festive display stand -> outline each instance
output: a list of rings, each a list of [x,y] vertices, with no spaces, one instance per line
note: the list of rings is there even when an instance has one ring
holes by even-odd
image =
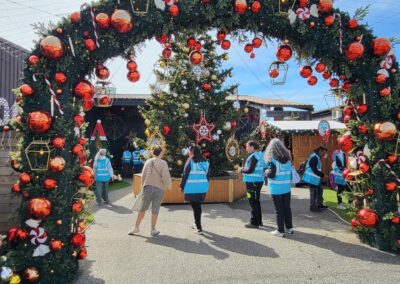
[[[220,177],[211,178],[209,191],[206,196],[205,203],[230,203],[240,199],[246,196],[246,191],[244,183],[242,181],[241,176],[231,171],[230,176]],[[175,204],[184,203],[184,196],[180,189],[180,185],[181,179],[177,178],[172,178],[172,190],[166,190],[163,200],[163,204]],[[135,174],[133,178],[133,192],[136,197],[141,191],[141,174]]]

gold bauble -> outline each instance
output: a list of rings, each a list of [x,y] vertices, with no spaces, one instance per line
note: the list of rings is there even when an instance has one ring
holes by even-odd
[[[189,53],[190,51],[191,50],[187,47],[185,47],[181,50],[185,53]]]
[[[151,135],[151,133],[149,129],[146,129],[144,133],[145,133],[146,137],[150,137]]]
[[[190,105],[188,103],[184,103],[183,105],[182,103],[182,107],[184,110],[188,110],[190,107]]]
[[[225,62],[226,61],[229,60],[229,55],[227,53],[224,57]]]
[[[161,60],[159,64],[160,66],[161,67],[165,67],[166,66],[166,62],[162,60],[162,62]]]
[[[213,81],[217,81],[217,77],[214,73],[211,77],[212,82]]]
[[[244,113],[248,113],[249,111],[250,110],[246,107],[243,109]]]
[[[21,277],[18,275],[15,274],[11,276],[9,280],[9,283],[12,284],[20,284],[21,282]]]
[[[144,122],[147,127],[149,127],[151,125],[151,121],[148,119],[147,118]]]
[[[177,160],[176,164],[179,166],[182,166],[183,162],[182,160]]]

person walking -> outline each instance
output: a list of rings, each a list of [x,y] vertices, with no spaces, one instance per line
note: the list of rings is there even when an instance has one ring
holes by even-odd
[[[239,168],[238,171],[243,174],[243,181],[246,185],[247,195],[251,209],[251,218],[249,223],[245,224],[245,228],[258,228],[263,225],[262,222],[262,217],[260,199],[260,194],[264,181],[264,174],[263,170],[265,166],[266,168],[263,158],[262,153],[259,151],[260,147],[258,143],[251,140],[246,143],[246,150],[249,155],[246,160],[244,168]]]
[[[96,187],[95,194],[97,205],[101,206],[103,201],[109,207],[111,206],[108,195],[108,187],[110,180],[114,180],[114,174],[112,166],[110,161],[107,157],[107,149],[100,149],[96,155],[94,160],[93,169],[95,173],[95,177]]]
[[[181,181],[180,187],[184,194],[184,200],[189,201],[193,210],[195,223],[193,224],[193,228],[196,229],[198,234],[203,234],[201,219],[202,211],[201,204],[204,200],[207,193],[209,189],[209,163],[202,154],[199,146],[192,144],[189,148],[189,157],[185,165]]]
[[[275,138],[270,141],[264,155],[264,159],[269,164],[269,168],[265,172],[268,179],[269,188],[274,204],[276,213],[277,229],[271,232],[271,235],[283,237],[287,234],[293,234],[292,216],[290,204],[291,200],[291,172],[292,168],[290,152],[279,139]]]
[[[337,208],[341,210],[345,210],[346,208],[342,203],[342,198],[341,194],[346,190],[346,182],[343,176],[343,172],[346,167],[346,157],[344,152],[340,150],[336,150],[334,153],[333,157],[332,172],[334,176],[334,180],[337,186],[337,198],[338,204]]]
[[[309,184],[310,194],[310,212],[321,212],[321,209],[325,209],[328,207],[323,204],[323,190],[321,184],[321,178],[324,178],[325,174],[321,171],[322,169],[322,158],[327,158],[328,149],[324,146],[320,146],[312,152],[307,161],[306,168],[303,177],[303,181]]]
[[[151,203],[152,208],[151,227],[151,235],[155,236],[160,234],[160,231],[156,229],[157,219],[164,194],[164,190],[168,189],[172,186],[171,178],[167,162],[162,159],[164,152],[160,146],[156,146],[153,150],[154,157],[145,162],[142,172],[142,182],[141,184],[142,188],[141,192],[134,205],[133,210],[139,213],[138,214],[134,228],[127,233],[130,235],[134,235],[140,233],[140,225],[145,215],[145,211],[149,209]]]

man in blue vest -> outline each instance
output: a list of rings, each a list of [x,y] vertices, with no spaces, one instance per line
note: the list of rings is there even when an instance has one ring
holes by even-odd
[[[125,177],[131,176],[130,175],[132,171],[132,155],[131,150],[130,152],[128,148],[124,148],[126,149],[123,151],[122,157],[123,171]]]
[[[337,185],[338,189],[337,190],[337,196],[338,204],[337,208],[341,210],[345,210],[346,208],[342,203],[342,199],[341,195],[346,189],[346,182],[343,176],[343,171],[346,167],[346,156],[344,152],[340,150],[336,150],[333,156],[333,170],[334,180]]]
[[[323,204],[323,190],[321,184],[321,178],[324,178],[325,174],[322,171],[322,158],[327,158],[328,148],[321,146],[316,149],[313,152],[310,156],[307,161],[306,168],[305,172],[303,176],[303,181],[309,184],[310,192],[310,211],[315,212],[321,212],[321,209],[325,209],[328,207]]]
[[[142,166],[142,164],[140,160],[140,149],[136,148],[132,153],[133,162],[134,172],[137,173],[141,172]]]
[[[243,181],[246,185],[247,195],[251,209],[251,219],[249,223],[244,226],[247,228],[258,228],[263,225],[262,222],[262,217],[260,201],[260,194],[264,181],[264,169],[265,165],[262,153],[259,151],[260,147],[259,144],[254,141],[248,141],[246,144],[246,151],[250,154],[246,160],[244,168],[240,168],[239,170],[243,175]]]

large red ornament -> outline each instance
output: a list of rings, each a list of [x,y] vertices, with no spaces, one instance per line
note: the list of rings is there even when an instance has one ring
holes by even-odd
[[[62,242],[63,241],[57,240],[51,240],[49,244],[50,249],[53,251],[57,251],[61,250],[63,245]]]
[[[80,260],[85,259],[87,256],[87,252],[86,247],[85,249],[84,247],[80,249],[77,255],[77,258]]]
[[[132,60],[128,62],[127,65],[127,69],[131,72],[137,71],[137,63],[134,61]]]
[[[308,5],[309,1],[310,0],[299,0],[299,5],[300,7],[304,7]]]
[[[391,95],[391,91],[390,87],[386,87],[388,88],[384,88],[379,91],[381,92],[379,92],[381,97],[391,96],[389,95]]]
[[[231,42],[228,40],[223,40],[221,44],[221,48],[225,50],[228,50],[231,46]]]
[[[358,126],[358,131],[362,134],[366,134],[368,131],[368,129],[366,125],[365,124],[361,124],[359,125]]]
[[[81,212],[83,208],[83,204],[81,200],[75,200],[72,205],[72,212],[75,213],[79,213]]]
[[[52,178],[45,178],[45,180],[43,182],[43,188],[49,190],[54,190],[57,186],[57,180],[56,180]]]
[[[130,32],[133,27],[134,26],[132,18],[129,12],[125,10],[115,10],[111,17],[111,25],[117,32],[121,33],[125,33]]]
[[[321,11],[323,13],[328,13],[333,7],[333,5],[332,0],[320,0],[319,6],[318,7],[319,11]]]
[[[324,71],[322,75],[324,79],[329,79],[331,77],[331,73],[328,71]]]
[[[165,43],[170,40],[170,35],[164,34],[163,34],[159,36],[156,36],[156,40],[162,44],[166,44]]]
[[[76,24],[80,22],[81,20],[81,16],[80,12],[74,12],[72,13],[71,13],[70,17],[71,23]]]
[[[50,128],[52,123],[52,119],[49,113],[48,113],[44,111],[36,111],[29,113],[28,120],[28,126],[31,131],[37,134],[41,134],[47,132]]]
[[[355,19],[350,19],[348,23],[348,27],[351,29],[356,29],[358,26],[358,21]]]
[[[82,104],[83,110],[86,112],[90,111],[93,108],[94,104],[94,99],[92,98],[84,100],[83,99]]]
[[[83,146],[79,144],[77,144],[73,146],[71,151],[74,155],[79,156],[81,156],[84,150]]]
[[[132,71],[134,72],[129,72],[127,75],[127,77],[129,81],[134,83],[138,81],[139,81],[140,77],[140,73],[137,71]]]
[[[304,78],[309,78],[312,74],[312,68],[309,66],[302,66],[300,69],[300,76]]]
[[[163,134],[166,136],[168,136],[171,132],[172,130],[170,126],[168,125],[164,125],[162,129]]]
[[[335,18],[334,17],[330,15],[331,16],[326,16],[324,19],[324,21],[325,25],[329,27],[333,25],[335,20]]]
[[[221,42],[224,40],[225,40],[226,36],[226,32],[224,31],[218,31],[217,35],[217,39],[220,43]]]
[[[26,184],[30,182],[31,182],[31,178],[29,174],[27,173],[21,173],[19,176],[19,181],[24,184]]]
[[[57,60],[63,57],[65,50],[64,46],[62,42],[58,37],[52,36],[48,36],[41,40],[40,44],[40,48],[42,55],[48,58],[48,59]]]
[[[236,0],[235,3],[235,12],[240,13],[238,14],[243,14],[245,13],[247,9],[247,5],[246,0]]]
[[[394,181],[388,181],[390,182],[386,182],[385,185],[386,190],[391,192],[392,191],[396,190],[397,188],[398,187],[396,182]]]
[[[362,163],[359,165],[359,169],[363,174],[364,172],[364,174],[369,172],[370,168],[370,166],[366,163]]]
[[[207,92],[211,90],[211,88],[212,88],[210,84],[206,83],[205,82],[202,86],[203,91]]]
[[[88,166],[82,166],[81,168],[81,172],[78,177],[78,179],[84,186],[88,187],[92,185],[95,181],[95,174],[92,168]]]
[[[65,162],[64,158],[60,156],[56,156],[56,157],[50,159],[49,164],[50,170],[53,172],[58,173],[63,171],[65,167]]]
[[[95,91],[93,86],[89,81],[83,80],[75,84],[75,85],[73,89],[75,95],[82,99],[87,100],[91,99],[94,95]]]
[[[362,57],[364,53],[364,47],[361,43],[357,42],[352,42],[347,48],[346,52],[346,56],[350,61],[354,61]]]
[[[365,115],[363,114],[367,113],[368,109],[368,105],[366,104],[362,104],[358,106],[357,109],[357,113],[360,115]]]
[[[31,55],[30,57],[29,55],[28,62],[31,66],[35,66],[40,59],[39,58],[37,55]]]
[[[51,211],[51,203],[47,198],[41,197],[36,197],[38,198],[33,198],[29,200],[26,206],[26,210],[28,214],[29,215],[34,219],[43,219],[50,215]]]
[[[378,39],[374,39],[372,43],[373,54],[378,57],[386,56],[390,51],[391,49],[391,44],[389,40],[382,38],[376,38]]]
[[[350,152],[352,150],[353,146],[353,141],[352,141],[350,136],[347,135],[342,137],[339,140],[339,147],[342,151],[346,152]]]
[[[163,58],[168,59],[166,58],[170,58],[172,54],[172,50],[169,48],[165,48],[162,52],[162,54]]]
[[[27,84],[22,84],[24,85],[21,85],[19,89],[22,95],[26,97],[29,96],[33,95],[34,91],[32,87],[31,86]]]
[[[177,17],[179,14],[179,7],[176,5],[170,5],[169,8],[169,12],[172,17]]]
[[[86,239],[84,234],[80,233],[76,233],[71,236],[71,238],[70,243],[75,247],[82,247],[85,243],[85,239]]]
[[[104,29],[108,29],[110,27],[111,21],[110,17],[105,13],[100,13],[96,15],[95,19],[96,23],[100,28]]]
[[[195,49],[196,43],[196,39],[192,37],[191,37],[187,39],[187,45],[188,47],[193,49],[194,47]],[[217,35],[217,39],[218,37],[219,32]]]
[[[251,53],[253,51],[253,47],[252,44],[246,44],[244,48],[245,52],[247,53]]]
[[[251,11],[254,13],[259,13],[262,7],[259,1],[255,0],[257,1],[254,1],[251,5]]]
[[[198,143],[202,141],[202,140],[211,141],[212,141],[212,137],[211,133],[214,128],[215,128],[215,124],[207,122],[204,114],[202,113],[198,124],[194,124],[193,123],[192,128],[196,133],[196,143]]]
[[[261,39],[257,37],[252,40],[252,44],[254,48],[258,48],[261,47],[262,43],[262,39]]]
[[[62,84],[66,83],[67,79],[67,77],[64,73],[60,72],[57,72],[54,77],[56,83],[58,84]]]
[[[81,137],[78,139],[78,143],[83,146],[85,146],[87,142],[87,139],[83,137]]]
[[[318,63],[315,68],[315,70],[319,73],[321,73],[325,71],[326,67],[327,66],[323,63]]]
[[[99,64],[96,68],[96,76],[101,80],[105,80],[109,78],[110,74],[110,73],[109,69],[105,66],[101,64]]]
[[[309,85],[313,86],[313,85],[317,84],[318,80],[316,76],[310,76],[307,81]]]
[[[346,115],[351,115],[353,113],[354,109],[353,107],[349,106],[347,108],[346,106],[343,110],[343,114]]]
[[[331,88],[337,88],[339,84],[339,80],[335,78],[334,78],[330,80],[329,84]]]
[[[83,116],[82,116],[78,114],[76,115],[73,116],[74,123],[75,121],[76,126],[80,128],[84,122],[84,120]]]
[[[362,209],[357,213],[357,217],[361,225],[362,225],[367,228],[374,228],[376,225],[378,221],[378,217],[377,215],[373,210],[369,209]]]
[[[192,64],[197,65],[201,63],[203,59],[203,55],[198,51],[195,51],[191,52],[190,56],[190,60]]]
[[[352,86],[353,85],[349,82],[348,81],[344,82],[344,83],[342,87],[345,92],[349,92]]]
[[[85,48],[89,51],[91,52],[95,50],[96,50],[97,47],[95,41],[92,39],[86,39],[84,45],[85,43]]]
[[[376,83],[381,84],[385,83],[385,82],[387,78],[384,74],[377,74],[374,79],[375,79]]]
[[[293,52],[291,47],[289,45],[285,44],[279,47],[276,52],[277,59],[280,61],[285,61],[289,60],[292,56]]]

